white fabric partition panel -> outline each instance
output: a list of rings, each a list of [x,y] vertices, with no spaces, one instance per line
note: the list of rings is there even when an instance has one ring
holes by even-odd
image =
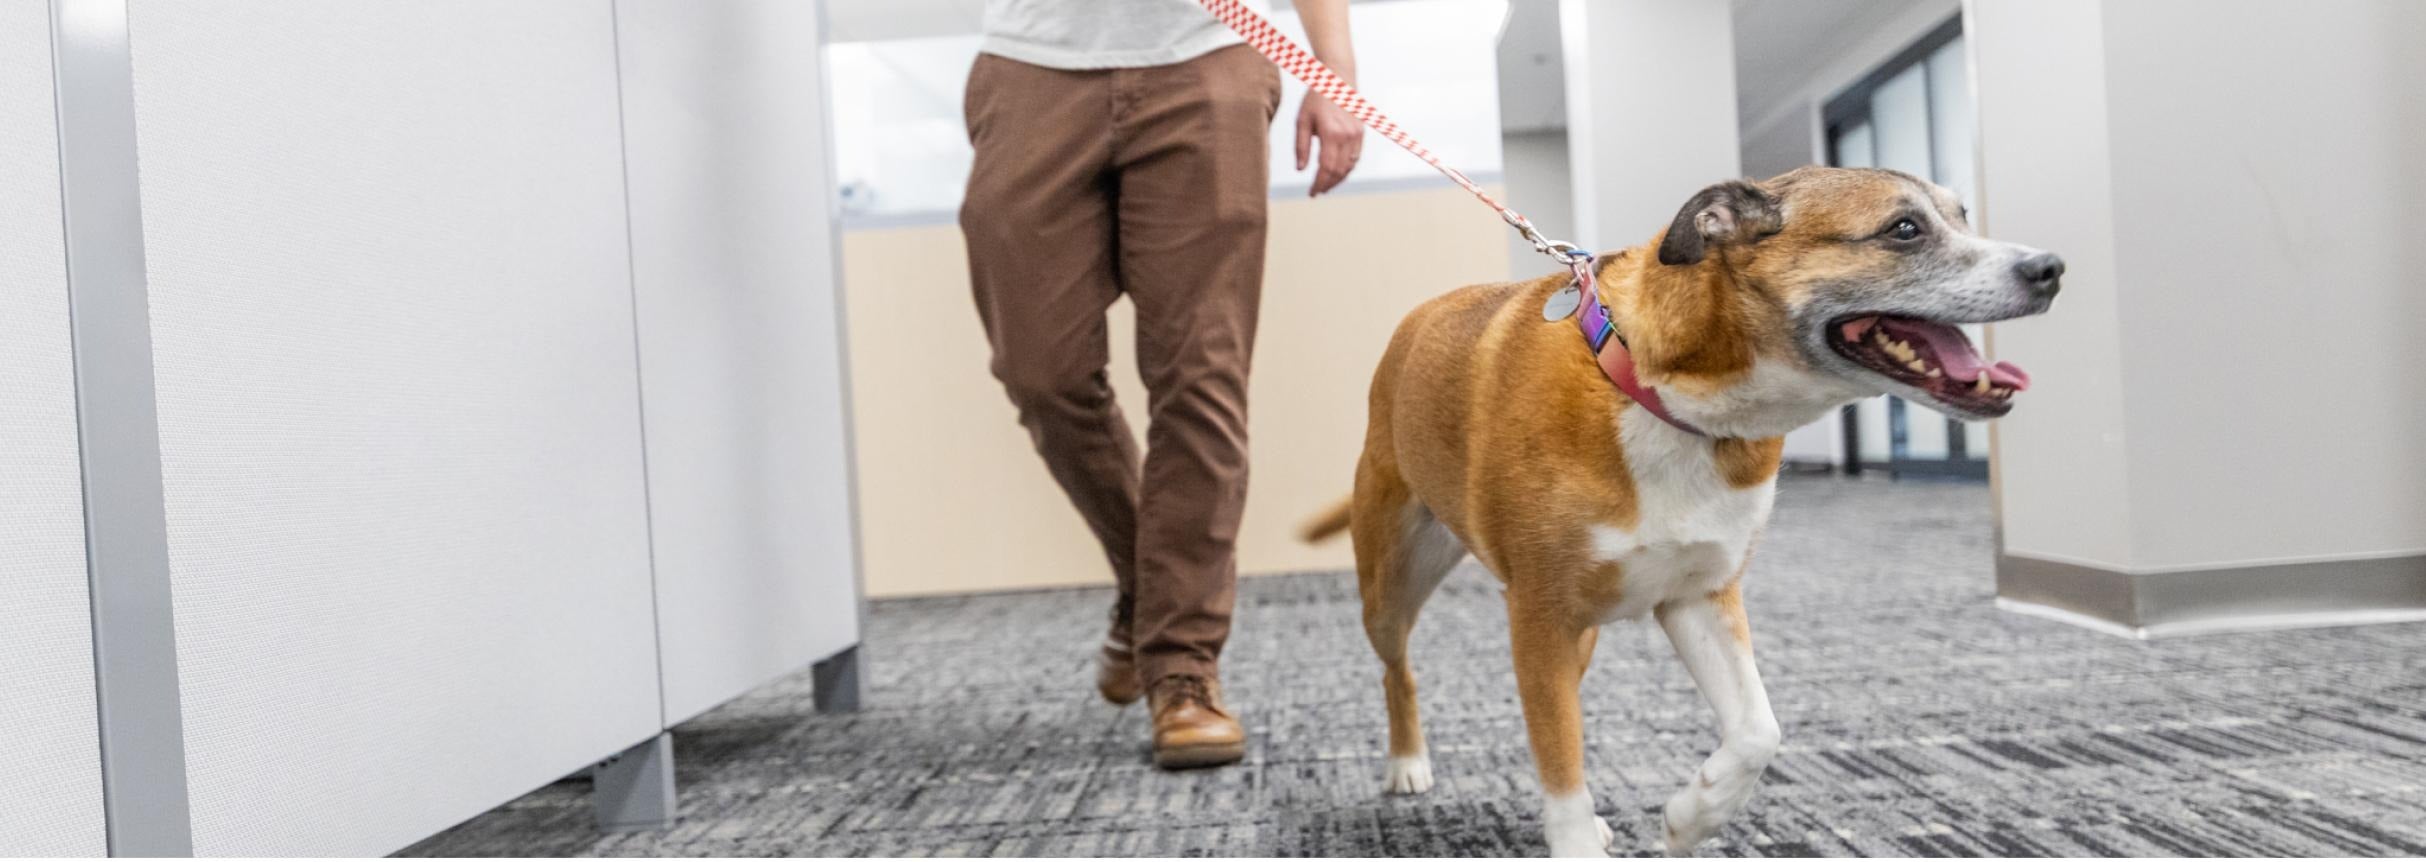
[[[837,297],[817,4],[792,0],[617,0],[630,188],[635,302],[637,307],[666,721],[674,723],[858,641],[848,448]]]
[[[0,726],[0,855],[374,855],[387,853],[595,764],[601,824],[663,826],[673,815],[667,728],[814,661],[819,709],[854,708],[859,596],[819,5],[805,0],[214,0],[0,0]]]
[[[99,856],[106,851],[73,373],[47,0],[0,0],[0,720],[0,856]]]
[[[661,728],[611,5],[597,0],[218,0],[133,0],[131,26],[163,463],[196,853],[207,855],[384,854],[657,734]]]

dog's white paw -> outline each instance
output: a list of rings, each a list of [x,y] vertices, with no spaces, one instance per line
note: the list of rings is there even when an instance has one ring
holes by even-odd
[[[1390,756],[1385,784],[1386,793],[1396,795],[1411,795],[1424,793],[1434,785],[1428,753],[1420,752],[1414,755]]]
[[[1551,796],[1546,801],[1542,822],[1551,856],[1563,858],[1599,858],[1608,856],[1615,833],[1605,820],[1595,815],[1589,795],[1581,791],[1569,795]]]
[[[1600,831],[1596,830],[1595,834],[1588,838],[1580,837],[1574,840],[1563,840],[1558,836],[1550,836],[1550,856],[1558,858],[1605,858],[1611,855],[1608,847],[1609,841],[1599,838]],[[1608,830],[1604,822],[1598,829]]]
[[[1663,808],[1663,851],[1669,857],[1690,857],[1696,855],[1693,848],[1715,831],[1716,824],[1699,824],[1691,813],[1696,807],[1689,791],[1674,796]]]

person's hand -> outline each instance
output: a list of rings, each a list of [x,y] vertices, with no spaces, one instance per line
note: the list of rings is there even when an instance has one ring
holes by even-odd
[[[1297,169],[1303,172],[1316,157],[1314,141],[1320,139],[1319,166],[1309,192],[1309,198],[1324,194],[1344,181],[1359,161],[1365,128],[1357,119],[1317,92],[1307,91],[1298,116],[1295,153]]]

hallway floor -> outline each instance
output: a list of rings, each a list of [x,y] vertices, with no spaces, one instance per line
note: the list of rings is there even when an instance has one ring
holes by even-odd
[[[1978,485],[1788,479],[1746,587],[1759,657],[1786,743],[1749,809],[1701,851],[1706,855],[2426,855],[2426,623],[2213,636],[2140,643],[1994,609],[1988,494]],[[1420,798],[1383,798],[1382,708],[1378,670],[1361,636],[1353,576],[1337,572],[1244,580],[1226,684],[1253,737],[1247,762],[1227,769],[1167,775],[1147,765],[1143,708],[1116,709],[1094,699],[1090,664],[1109,590],[1071,590],[875,602],[869,620],[866,710],[852,715],[814,714],[805,670],[697,719],[676,731],[682,820],[663,833],[603,835],[595,830],[585,781],[561,781],[406,850],[406,855],[1541,855],[1535,784],[1513,689],[1497,586],[1470,562],[1435,597],[1415,635],[1414,653],[1439,785]],[[1622,622],[1606,630],[1585,687],[1591,789],[1626,853],[1647,854],[1658,837],[1657,809],[1716,740],[1709,712],[1652,625]]]

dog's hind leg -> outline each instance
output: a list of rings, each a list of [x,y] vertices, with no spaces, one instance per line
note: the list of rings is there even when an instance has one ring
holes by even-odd
[[[1389,764],[1384,791],[1397,794],[1415,794],[1427,791],[1433,783],[1429,757],[1420,724],[1415,679],[1408,660],[1408,640],[1421,608],[1441,581],[1467,553],[1465,547],[1421,503],[1414,500],[1401,480],[1380,470],[1368,470],[1361,480],[1351,527],[1355,538],[1365,628],[1371,645],[1382,663],[1389,729]]]
[[[1684,789],[1673,796],[1664,808],[1666,850],[1684,856],[1744,806],[1779,746],[1780,730],[1753,662],[1748,625],[1741,603],[1739,585],[1733,584],[1706,597],[1664,604],[1654,610],[1659,621],[1696,684],[1719,716],[1722,743],[1702,764]]]

